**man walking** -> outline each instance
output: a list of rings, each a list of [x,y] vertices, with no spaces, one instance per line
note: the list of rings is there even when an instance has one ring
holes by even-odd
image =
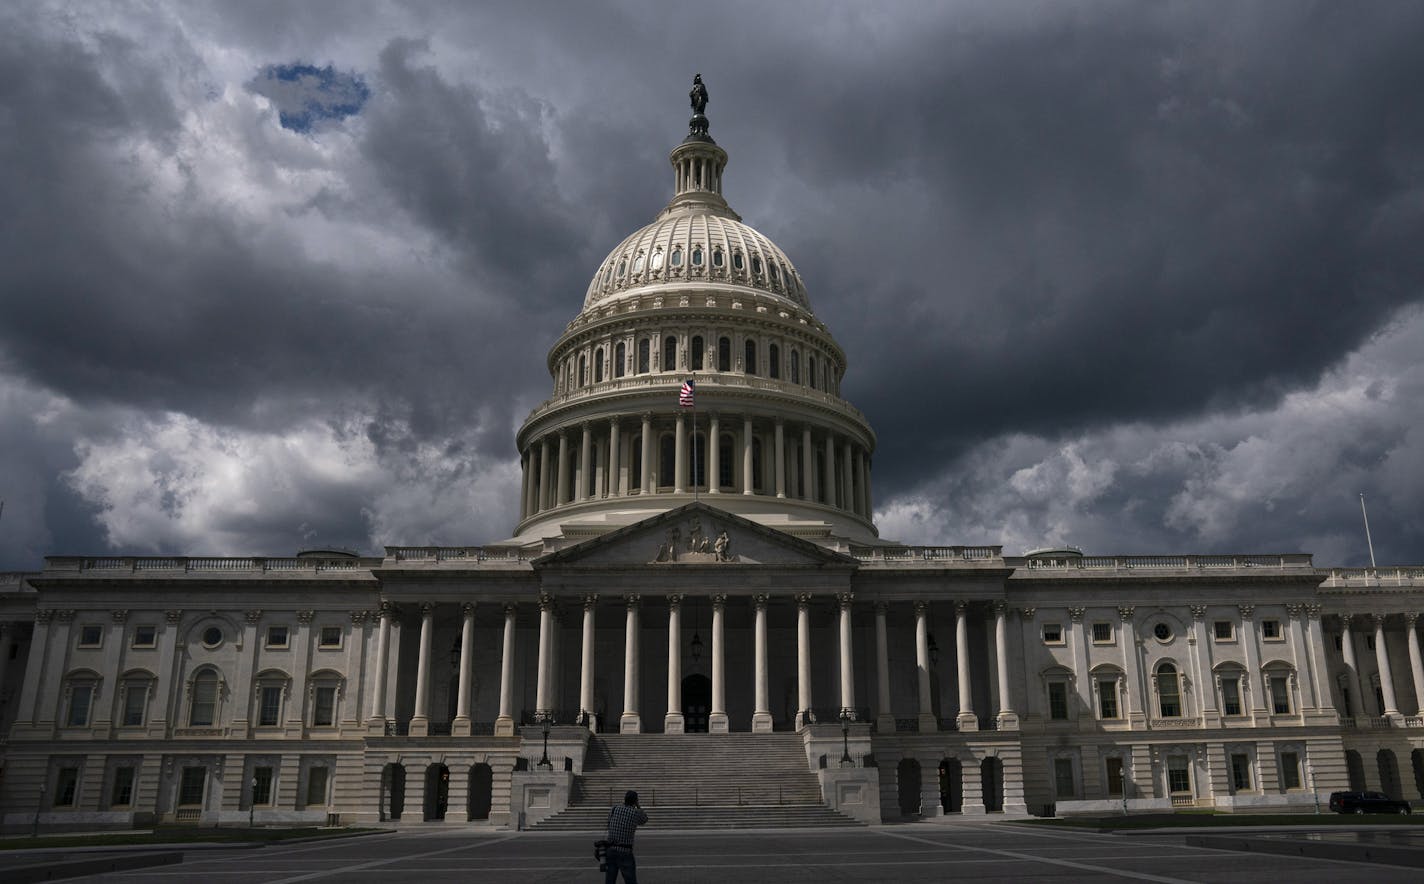
[[[609,845],[605,859],[606,873],[605,884],[615,884],[620,870],[625,884],[636,884],[636,868],[633,850],[636,828],[648,822],[647,814],[638,806],[638,793],[631,790],[625,793],[623,806],[613,806],[609,813],[607,838]]]

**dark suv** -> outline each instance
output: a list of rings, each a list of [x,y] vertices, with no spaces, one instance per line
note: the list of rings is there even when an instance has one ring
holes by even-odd
[[[1395,800],[1380,792],[1374,791],[1345,791],[1331,793],[1329,800],[1329,808],[1332,812],[1361,814],[1368,813],[1388,813],[1411,814],[1411,807],[1408,802]]]

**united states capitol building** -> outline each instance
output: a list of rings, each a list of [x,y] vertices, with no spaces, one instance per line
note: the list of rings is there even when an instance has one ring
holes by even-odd
[[[671,151],[673,198],[651,222],[622,241],[594,271],[581,306],[547,356],[553,394],[525,419],[516,439],[522,472],[520,516],[511,538],[475,547],[387,547],[380,557],[321,550],[259,557],[47,557],[42,572],[0,575],[0,807],[5,828],[305,822],[558,826],[628,785],[668,818],[694,807],[708,820],[797,808],[865,822],[990,813],[1146,812],[1183,808],[1314,810],[1318,795],[1353,787],[1424,798],[1424,676],[1417,619],[1424,606],[1424,569],[1319,568],[1308,554],[1094,556],[1069,548],[1010,555],[998,546],[905,546],[880,537],[873,519],[875,431],[840,391],[851,361],[825,327],[791,258],[737,215],[721,194],[728,155],[711,137],[697,87],[689,135]],[[691,378],[692,408],[679,398]]]

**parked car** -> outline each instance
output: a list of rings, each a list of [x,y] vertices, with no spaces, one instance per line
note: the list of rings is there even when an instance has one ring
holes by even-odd
[[[1375,791],[1345,791],[1331,793],[1329,800],[1329,808],[1332,812],[1361,814],[1370,813],[1387,813],[1410,814],[1412,808],[1408,802],[1395,800],[1383,793]]]

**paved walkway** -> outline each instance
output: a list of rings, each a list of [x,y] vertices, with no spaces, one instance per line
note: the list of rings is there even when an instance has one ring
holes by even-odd
[[[857,829],[658,833],[655,822],[638,836],[639,877],[644,883],[673,882],[777,881],[919,882],[961,880],[1018,882],[1027,881],[1277,882],[1334,884],[1367,877],[1372,882],[1418,882],[1419,869],[1236,852],[1187,846],[1184,832],[1130,837],[993,824],[914,824]],[[197,881],[207,884],[292,884],[309,881],[343,882],[416,881],[426,884],[449,882],[552,882],[600,880],[588,835],[541,833],[398,833],[329,842],[267,847],[263,849],[191,851],[181,865],[94,876],[71,880],[155,884]]]

